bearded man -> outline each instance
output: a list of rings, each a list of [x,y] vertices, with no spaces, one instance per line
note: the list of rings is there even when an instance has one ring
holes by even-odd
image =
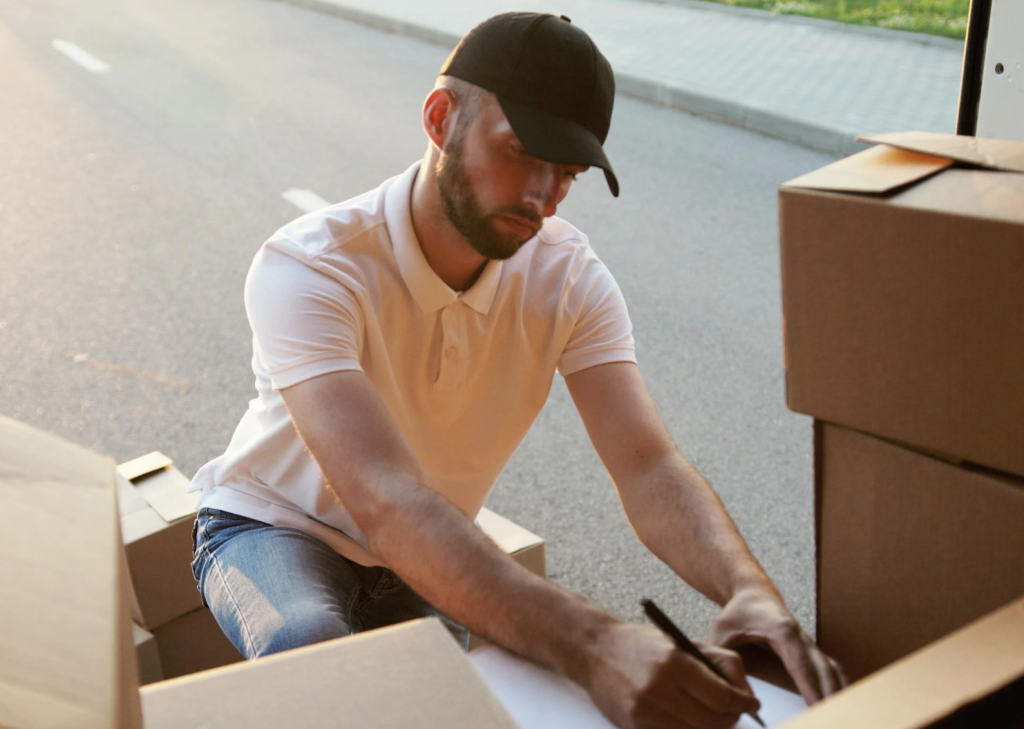
[[[271,237],[256,256],[245,285],[246,306],[253,334],[257,393],[224,454],[199,470],[190,488],[203,491],[196,527],[194,569],[202,594],[228,637],[248,659],[426,615],[439,615],[463,645],[469,629],[580,683],[611,720],[621,726],[720,727],[757,708],[736,654],[710,645],[705,650],[732,682],[721,680],[652,627],[629,624],[525,570],[499,550],[473,523],[488,491],[546,401],[555,372],[561,373],[639,538],[684,580],[724,607],[711,633],[722,645],[755,640],[775,648],[809,701],[828,694],[843,683],[839,670],[802,631],[707,482],[676,450],[639,376],[628,314],[620,290],[581,232],[554,215],[579,173],[600,167],[614,196],[619,185],[602,146],[610,126],[614,94],[613,71],[588,36],[561,16],[514,12],[489,19],[468,34],[449,57],[421,112],[428,145],[424,159],[369,193],[297,219]]]

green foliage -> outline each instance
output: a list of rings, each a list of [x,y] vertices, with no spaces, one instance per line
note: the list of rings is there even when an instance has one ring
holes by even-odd
[[[969,4],[970,0],[708,0],[722,4],[766,10],[775,13],[800,15],[856,24],[867,25],[925,33],[963,39],[966,33]]]

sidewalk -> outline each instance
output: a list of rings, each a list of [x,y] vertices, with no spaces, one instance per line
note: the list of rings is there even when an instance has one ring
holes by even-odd
[[[954,132],[962,61],[962,42],[902,32],[848,27],[841,24],[758,12],[684,0],[673,0],[669,4],[647,0],[532,0],[528,9],[566,15],[590,34],[615,68],[619,92],[828,152],[846,154],[857,148],[852,139],[858,133],[907,130]],[[506,0],[444,0],[435,4],[414,0],[286,0],[376,27],[442,44],[449,48],[478,21],[519,6]]]

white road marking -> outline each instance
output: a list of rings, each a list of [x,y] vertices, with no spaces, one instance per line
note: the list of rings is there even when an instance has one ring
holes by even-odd
[[[78,46],[67,41],[57,39],[52,42],[53,47],[81,66],[94,73],[104,73],[110,71],[110,66]]]
[[[306,213],[312,212],[328,206],[331,204],[312,191],[307,189],[290,189],[281,194],[283,198]]]

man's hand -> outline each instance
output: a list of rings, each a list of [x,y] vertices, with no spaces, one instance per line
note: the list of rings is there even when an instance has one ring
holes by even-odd
[[[735,685],[726,683],[689,655],[675,648],[674,644],[658,630],[646,626],[616,622],[608,626],[599,637],[588,674],[587,688],[594,702],[611,721],[624,729],[724,729],[735,724],[742,713],[758,710],[759,706],[746,681],[741,658],[732,651],[705,645],[700,646],[702,651]]]
[[[837,691],[848,683],[839,664],[824,654],[803,630],[778,596],[765,590],[749,589],[738,592],[727,603],[714,623],[709,634],[709,641],[717,645],[730,647],[751,643],[767,645],[779,656],[806,701],[811,704]]]

